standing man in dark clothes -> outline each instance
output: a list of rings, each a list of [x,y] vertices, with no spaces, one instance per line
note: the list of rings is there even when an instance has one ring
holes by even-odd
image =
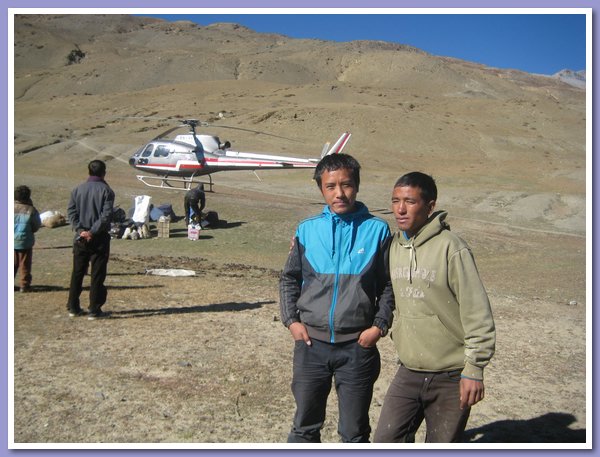
[[[86,182],[82,183],[72,191],[67,211],[69,221],[75,233],[75,238],[73,246],[73,266],[67,308],[71,317],[79,316],[85,314],[80,305],[80,295],[82,291],[82,282],[90,263],[91,265],[91,278],[89,300],[89,315],[88,319],[93,320],[107,315],[100,309],[106,302],[107,292],[104,282],[106,277],[110,248],[110,238],[109,231],[115,197],[114,193],[110,187],[104,180],[106,172],[106,166],[104,162],[99,160],[92,160],[88,166],[89,176]]]
[[[190,222],[192,216],[190,213],[190,208],[193,212],[193,214],[197,216],[197,222],[200,222],[201,216],[201,211],[204,209],[206,200],[203,183],[198,185],[198,186],[190,190],[185,194],[184,198],[184,202],[185,222],[187,226]]]

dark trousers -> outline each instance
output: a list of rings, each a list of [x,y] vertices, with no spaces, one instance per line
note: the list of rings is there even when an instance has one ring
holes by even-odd
[[[201,210],[199,206],[199,200],[191,199],[186,196],[184,197],[184,201],[185,221],[188,225],[191,219],[192,213],[197,216],[199,222],[201,215]]]
[[[89,266],[91,266],[90,278],[89,307],[89,313],[98,313],[106,302],[107,292],[104,282],[106,278],[110,247],[110,237],[107,233],[97,235],[88,243],[79,242],[75,241],[73,248],[73,266],[70,285],[69,295],[67,305],[68,310],[75,312],[81,310],[80,301],[80,295],[82,291],[83,279],[87,271]]]
[[[32,277],[31,273],[32,267],[32,248],[28,249],[14,249],[14,275],[16,278],[17,272],[20,272],[20,276],[19,281],[20,288],[29,288],[31,284]]]
[[[422,372],[410,370],[401,365],[387,391],[374,438],[374,442],[382,443],[399,442],[414,442],[415,435],[424,418],[426,422],[426,442],[433,443],[460,442],[469,417],[470,407],[460,411],[460,392],[459,387],[461,370],[449,372]]]
[[[355,340],[342,343],[332,344],[312,339],[312,345],[308,346],[302,341],[295,341],[293,368],[292,390],[297,406],[292,429],[288,437],[289,443],[320,443],[320,432],[325,420],[327,399],[334,379],[339,405],[339,415],[338,432],[343,442],[368,442],[371,430],[368,414],[373,392],[373,386],[380,373],[380,356],[377,348],[363,348]]]

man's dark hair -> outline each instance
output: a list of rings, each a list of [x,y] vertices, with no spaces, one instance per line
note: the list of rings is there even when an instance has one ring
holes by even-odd
[[[28,203],[30,200],[31,195],[31,191],[30,188],[24,185],[23,185],[16,187],[14,193],[14,199],[19,202],[24,203]]]
[[[400,187],[406,187],[406,186],[418,188],[421,190],[421,195],[425,202],[436,201],[437,199],[437,187],[434,179],[429,175],[419,172],[411,172],[404,175],[397,180],[393,188]]]
[[[92,160],[88,165],[89,176],[104,177],[106,173],[106,165],[103,161],[99,160]]]
[[[313,176],[319,188],[321,188],[322,176],[325,171],[332,172],[341,169],[346,169],[350,171],[358,192],[360,181],[360,165],[357,160],[347,154],[339,153],[337,154],[331,154],[323,157],[317,165]]]

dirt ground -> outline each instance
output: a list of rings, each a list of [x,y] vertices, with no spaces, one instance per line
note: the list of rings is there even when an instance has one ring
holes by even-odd
[[[268,196],[263,200],[224,188],[208,196],[209,207],[221,208],[220,217],[228,221],[223,227],[204,231],[199,241],[188,241],[183,222],[173,223],[170,239],[113,240],[108,280],[108,319],[91,322],[84,318],[69,318],[65,309],[70,265],[70,228],[41,229],[34,254],[34,288],[31,294],[14,293],[14,395],[15,443],[193,443],[202,448],[203,443],[284,443],[295,410],[290,390],[292,340],[278,318],[278,274],[284,262],[293,222],[266,227],[261,218],[273,205]],[[468,441],[479,443],[513,443],[583,442],[586,430],[586,328],[584,267],[585,241],[582,237],[547,234],[516,234],[514,229],[493,226],[484,231],[477,221],[457,220],[454,228],[471,241],[492,302],[498,332],[497,354],[486,371],[486,399],[474,408],[468,428]],[[371,411],[372,423],[376,424],[386,389],[397,366],[391,342],[387,338],[379,343],[384,368],[376,385]],[[332,394],[322,441],[336,443],[336,401]],[[183,279],[144,274],[151,268],[181,268],[194,270],[198,276]],[[314,200],[295,199],[287,211],[308,214],[319,208],[317,194]],[[556,247],[552,259],[545,258],[548,244]],[[233,198],[243,211],[228,212]],[[536,265],[553,264],[541,276]]]

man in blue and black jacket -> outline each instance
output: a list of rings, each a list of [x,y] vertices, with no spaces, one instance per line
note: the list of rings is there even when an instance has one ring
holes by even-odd
[[[297,407],[288,442],[320,442],[320,431],[324,423],[327,399],[334,378],[339,404],[339,420],[338,431],[343,442],[368,442],[371,430],[368,413],[373,391],[373,386],[380,373],[380,358],[376,343],[381,337],[386,335],[392,320],[394,301],[387,258],[391,234],[386,222],[371,215],[364,204],[356,200],[360,182],[360,164],[348,154],[333,154],[324,157],[317,166],[314,177],[326,203],[323,213],[305,220],[298,226],[290,253],[280,279],[280,309],[282,322],[289,330],[295,341],[292,388]]]

